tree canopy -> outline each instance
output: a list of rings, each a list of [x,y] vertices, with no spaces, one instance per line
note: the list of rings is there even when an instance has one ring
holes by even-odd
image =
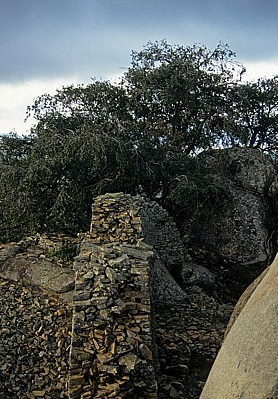
[[[38,231],[59,229],[69,225],[75,231],[88,229],[93,197],[106,192],[124,191],[134,194],[140,193],[154,198],[161,194],[178,176],[185,175],[195,161],[194,154],[209,148],[231,146],[245,146],[256,147],[277,155],[278,146],[277,127],[278,110],[277,76],[270,79],[260,79],[256,82],[241,82],[245,68],[235,60],[235,54],[222,42],[212,51],[203,46],[175,46],[163,41],[148,44],[139,52],[132,52],[131,65],[124,74],[120,84],[93,80],[91,84],[64,87],[53,95],[45,94],[37,98],[28,109],[28,115],[34,115],[36,122],[29,136],[10,135],[1,138],[0,157],[0,241],[11,240]],[[198,176],[206,176],[198,164]]]

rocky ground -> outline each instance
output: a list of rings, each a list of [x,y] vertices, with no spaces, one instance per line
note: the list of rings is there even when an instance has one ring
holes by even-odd
[[[171,398],[188,399],[198,399],[210,369],[220,347],[228,321],[233,309],[232,304],[221,304],[212,297],[207,296],[199,287],[194,286],[187,289],[188,297],[186,302],[170,308],[161,308],[157,309],[157,327],[156,332],[160,367],[159,378],[159,399]]]
[[[70,342],[71,316],[71,310],[69,306],[61,302],[58,297],[37,288],[30,289],[19,283],[15,284],[1,278],[0,284],[2,307],[0,354],[1,361],[0,368],[0,399],[19,398],[60,398],[67,397],[65,392],[68,369],[68,350]],[[160,367],[159,376],[159,399],[173,398],[194,399],[198,398],[214,359],[220,347],[228,320],[234,306],[219,304],[215,299],[207,296],[199,287],[190,287],[188,291],[188,298],[186,302],[169,308],[160,307],[157,311],[156,322],[156,335]],[[14,307],[11,307],[10,296],[14,297]]]
[[[42,398],[47,399],[66,398],[66,386],[68,374],[68,358],[71,336],[71,325],[72,313],[69,305],[59,300],[58,296],[36,287],[27,287],[19,282],[15,283],[8,280],[0,279],[1,312],[0,335],[0,399],[29,399]]]

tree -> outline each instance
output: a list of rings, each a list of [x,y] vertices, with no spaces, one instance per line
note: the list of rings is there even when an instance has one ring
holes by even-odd
[[[255,82],[249,82],[234,85],[233,89],[230,93],[231,97],[231,103],[227,115],[231,122],[229,128],[229,136],[232,145],[236,145],[260,148],[265,151],[278,155],[278,74],[270,79],[260,79]]]
[[[1,242],[8,240],[13,240],[20,237],[28,232],[30,225],[28,225],[28,220],[30,216],[28,204],[29,200],[24,183],[24,179],[28,165],[28,157],[30,153],[32,145],[32,140],[28,137],[20,137],[14,134],[7,136],[2,136],[0,142],[0,229],[0,238]]]
[[[221,43],[212,52],[203,46],[186,47],[169,45],[165,40],[161,42],[148,43],[142,52],[132,52],[132,65],[125,74],[123,84],[131,100],[132,107],[137,123],[137,136],[141,137],[147,135],[148,139],[156,143],[158,147],[162,145],[172,152],[189,154],[217,145],[222,140],[225,133],[222,128],[222,115],[226,110],[227,98],[226,94],[234,80],[241,77],[244,69],[241,65],[234,61],[235,54],[230,50],[228,46]]]
[[[58,229],[65,225],[70,224],[75,229],[88,229],[93,196],[106,192],[109,187],[112,191],[121,189],[122,167],[128,160],[128,151],[120,137],[124,134],[124,123],[129,117],[125,103],[126,99],[123,91],[107,82],[95,82],[87,86],[67,87],[57,92],[55,96],[45,95],[39,97],[28,111],[33,113],[38,122],[31,132],[34,138],[32,150],[29,159],[29,166],[26,178],[26,185],[33,189],[32,195],[34,207],[33,211],[38,210],[37,219],[41,218],[38,223],[50,229]]]
[[[64,87],[53,95],[45,94],[37,98],[32,106],[28,107],[28,115],[34,115],[36,122],[29,137],[9,136],[1,139],[0,154],[0,228],[1,240],[16,239],[26,234],[38,231],[58,230],[69,224],[74,231],[89,229],[92,198],[102,193],[121,191],[133,194],[141,193],[153,199],[165,192],[170,209],[182,209],[181,198],[189,188],[198,209],[209,194],[213,203],[217,203],[216,198],[226,197],[218,182],[213,182],[213,177],[205,177],[205,171],[196,162],[194,154],[214,146],[247,145],[272,150],[277,146],[277,78],[244,84],[239,81],[245,69],[234,60],[235,56],[228,46],[221,43],[212,51],[203,46],[173,46],[164,41],[147,44],[142,51],[132,53],[131,65],[119,85],[94,80],[91,84]],[[174,187],[173,195],[169,195],[168,187]],[[205,188],[204,179],[210,181]]]
[[[37,121],[30,137],[26,139],[31,146],[24,153],[25,139],[11,137],[2,141],[2,161],[1,175],[6,184],[1,187],[3,196],[0,211],[3,232],[2,239],[18,239],[24,234],[45,230],[49,231],[58,230],[69,224],[74,231],[88,230],[90,221],[91,207],[94,196],[107,192],[123,191],[135,194],[143,191],[151,195],[161,183],[161,156],[149,144],[142,146],[132,139],[133,118],[128,105],[129,101],[123,89],[106,82],[94,82],[90,85],[74,87],[70,86],[58,91],[54,96],[46,95],[37,98],[33,106],[28,108],[28,114],[33,113]],[[19,154],[22,150],[25,157],[13,156],[16,150]],[[12,157],[13,161],[12,166],[8,160]],[[15,223],[9,224],[10,217]],[[8,190],[11,195],[7,196]]]

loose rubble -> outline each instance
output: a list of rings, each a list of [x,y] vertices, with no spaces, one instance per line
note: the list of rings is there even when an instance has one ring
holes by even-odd
[[[58,296],[35,287],[27,287],[19,282],[14,284],[7,280],[0,279],[1,315],[0,340],[0,399],[17,398],[26,398],[30,399],[41,398],[47,399],[60,398],[67,398],[67,384],[69,364],[68,358],[71,339],[72,307],[60,301]]]
[[[187,298],[186,303],[177,304],[168,308],[162,307],[156,308],[156,341],[158,349],[160,372],[158,377],[159,387],[158,398],[163,399],[169,398],[188,399],[198,399],[205,382],[208,374],[222,343],[227,323],[233,310],[233,306],[228,304],[220,304],[213,298],[205,294],[201,288],[195,286],[187,288]]]

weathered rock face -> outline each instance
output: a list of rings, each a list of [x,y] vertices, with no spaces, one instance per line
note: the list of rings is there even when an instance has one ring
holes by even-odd
[[[247,281],[252,281],[261,271],[264,266],[272,259],[276,249],[275,234],[274,228],[268,223],[273,216],[270,203],[278,196],[277,183],[277,174],[271,159],[258,150],[252,149],[233,148],[235,149],[213,150],[202,153],[199,157],[204,164],[207,170],[229,188],[231,200],[231,205],[222,210],[214,212],[208,209],[209,217],[197,221],[194,225],[189,227],[185,225],[183,235],[190,236],[189,243],[194,249],[197,257],[204,253],[209,254],[212,259],[217,259],[229,265],[235,265],[238,270],[242,269],[242,275],[249,274]]]
[[[184,263],[181,269],[180,276],[180,283],[181,287],[186,288],[186,287],[195,285],[200,287],[204,289],[205,291],[210,292],[214,291],[215,285],[215,278],[214,274],[205,267],[193,262],[189,261]]]
[[[277,316],[278,300],[278,255],[262,280],[246,303],[230,330],[222,346],[211,371],[200,399],[228,399],[241,398],[264,399],[278,399],[278,372],[277,368],[278,350],[278,320]]]
[[[17,282],[21,282],[29,286],[38,286],[45,288],[62,295],[66,301],[72,301],[72,292],[74,288],[74,271],[72,270],[59,259],[52,256],[58,248],[62,247],[65,238],[63,235],[50,237],[44,236],[38,236],[34,237],[30,237],[18,243],[4,244],[0,247],[0,277]],[[67,240],[71,240],[72,246],[78,245],[78,239],[68,237]]]

